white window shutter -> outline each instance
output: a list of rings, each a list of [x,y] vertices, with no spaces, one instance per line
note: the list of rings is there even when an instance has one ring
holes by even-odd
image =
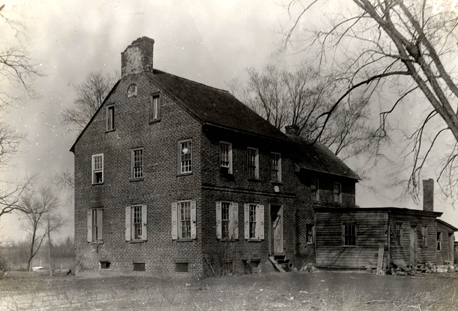
[[[256,238],[262,240],[264,239],[264,205],[257,205],[256,210]]]
[[[131,208],[130,206],[125,208],[125,240],[127,241],[131,241]]]
[[[172,220],[172,239],[175,240],[178,238],[178,234],[177,217],[177,202],[173,202],[171,206]]]
[[[222,206],[221,202],[216,202],[216,227],[217,239],[221,239],[222,237]]]
[[[231,223],[233,224],[232,235],[233,233],[233,238],[234,240],[238,240],[239,227],[238,226],[238,203],[233,203],[231,204],[232,210],[232,216]]]
[[[142,240],[147,240],[147,221],[148,223],[147,214],[147,205],[142,205]]]
[[[97,231],[98,235],[97,236],[97,240],[101,242],[102,240],[103,242],[103,209],[97,209]]]
[[[92,242],[92,209],[89,209],[87,212],[87,242]]]
[[[191,201],[191,235],[191,239],[196,239],[196,201]]]
[[[249,204],[244,204],[244,231],[245,239],[249,239]]]

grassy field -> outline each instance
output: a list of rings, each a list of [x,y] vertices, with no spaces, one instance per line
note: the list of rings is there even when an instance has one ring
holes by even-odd
[[[127,276],[105,277],[93,277],[57,276],[51,278],[42,274],[26,272],[9,272],[4,279],[0,281],[0,310],[190,310],[372,310],[458,310],[458,274],[434,274],[403,277],[397,276],[377,276],[373,274],[324,272],[318,273],[278,273],[202,279],[189,278],[161,279],[147,276],[137,277]]]

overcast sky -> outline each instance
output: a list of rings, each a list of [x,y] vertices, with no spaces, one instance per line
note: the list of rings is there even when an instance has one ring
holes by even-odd
[[[91,71],[102,71],[106,73],[120,72],[121,52],[135,39],[145,36],[155,39],[154,56],[154,68],[219,88],[227,89],[226,83],[237,77],[243,81],[246,77],[246,67],[260,68],[269,63],[280,62],[293,66],[306,57],[300,54],[276,53],[282,44],[281,27],[288,25],[289,17],[280,0],[274,1],[261,0],[239,1],[232,0],[184,1],[39,1],[25,1],[7,1],[3,13],[13,9],[27,28],[28,39],[26,43],[32,56],[45,76],[34,79],[33,84],[40,97],[12,109],[6,114],[1,115],[15,130],[27,134],[27,141],[22,142],[20,155],[11,162],[15,166],[0,172],[3,180],[14,180],[27,174],[37,174],[41,182],[51,181],[55,174],[64,171],[73,171],[73,154],[69,151],[78,133],[68,131],[59,124],[61,110],[70,106],[75,98],[73,86],[82,83]],[[408,201],[391,200],[381,188],[379,196],[358,186],[357,193],[357,204],[364,206],[400,206],[419,209],[421,205]],[[0,233],[3,238],[17,237],[21,230],[17,215],[0,218]],[[444,220],[458,227],[458,218],[452,206],[436,200],[436,210],[444,213]],[[62,201],[62,208],[70,218],[73,213],[73,207]],[[63,234],[73,234],[72,223],[64,230]],[[310,23],[318,22],[309,18]]]

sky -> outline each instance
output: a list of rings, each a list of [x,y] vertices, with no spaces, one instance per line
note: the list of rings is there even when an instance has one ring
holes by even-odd
[[[227,83],[236,77],[242,81],[247,78],[246,69],[250,67],[258,68],[271,63],[281,63],[288,67],[296,65],[307,56],[299,53],[278,53],[284,39],[282,28],[292,24],[288,13],[280,0],[261,0],[239,1],[235,0],[163,1],[45,1],[41,0],[27,1],[5,1],[4,14],[11,12],[26,26],[27,38],[20,37],[43,75],[34,79],[31,83],[39,96],[12,107],[0,115],[14,130],[27,135],[20,148],[20,153],[0,172],[2,180],[14,181],[27,175],[36,175],[41,184],[51,183],[55,175],[65,171],[73,171],[73,155],[69,150],[78,134],[68,130],[60,124],[60,115],[63,109],[70,107],[75,99],[74,86],[82,83],[90,72],[101,71],[105,73],[120,72],[121,52],[135,39],[145,36],[155,39],[153,67],[192,80],[219,88],[228,89]],[[396,206],[421,209],[421,201],[401,200],[384,189],[368,190],[364,180],[359,183],[356,195],[359,206]],[[8,215],[0,219],[0,239],[14,239],[25,237],[19,215]],[[444,213],[442,219],[458,227],[458,212],[448,203],[437,198],[436,210]],[[62,198],[60,211],[71,220],[61,232],[62,236],[73,235],[73,206]],[[320,16],[312,16],[303,22],[318,24]],[[4,36],[0,44],[16,42],[17,37],[7,37],[10,42],[5,42]],[[374,170],[375,177],[386,169],[380,167]]]

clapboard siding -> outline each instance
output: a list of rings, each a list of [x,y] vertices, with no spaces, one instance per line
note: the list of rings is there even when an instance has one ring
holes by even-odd
[[[377,265],[379,246],[384,245],[385,264],[388,260],[403,260],[407,263],[411,261],[411,229],[415,234],[417,241],[414,254],[417,263],[436,262],[436,257],[442,257],[449,256],[445,249],[449,249],[448,231],[441,229],[443,233],[442,242],[443,251],[436,251],[437,245],[437,226],[436,217],[441,214],[436,213],[394,208],[346,209],[327,209],[323,208],[315,210],[316,228],[316,262],[318,266],[357,268]],[[342,224],[356,224],[356,246],[343,246]],[[396,239],[396,224],[401,224],[400,237],[400,244]],[[426,228],[426,242],[423,236],[424,228]]]
[[[386,238],[386,230],[388,219],[386,213],[375,213],[353,212],[346,213],[318,212],[316,215],[316,257],[317,265],[342,267],[359,268],[376,263],[379,244],[385,245],[387,241]],[[356,223],[356,246],[343,246],[342,231],[342,224]]]

